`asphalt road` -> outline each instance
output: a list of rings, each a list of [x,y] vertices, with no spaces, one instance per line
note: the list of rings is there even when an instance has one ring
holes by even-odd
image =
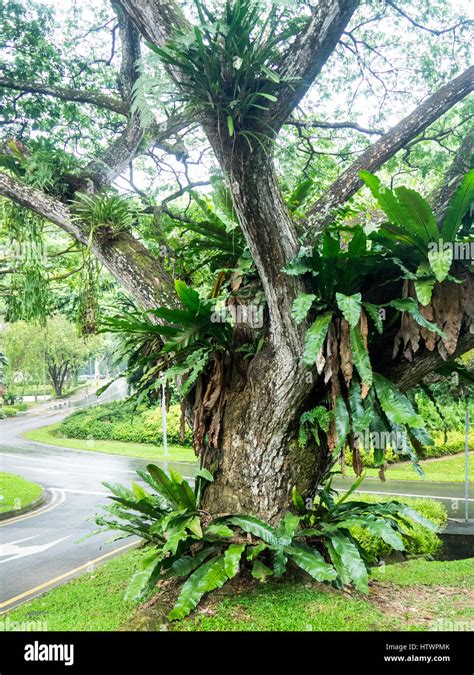
[[[102,481],[128,483],[135,478],[135,469],[145,466],[149,461],[37,444],[22,439],[21,435],[24,431],[56,422],[64,417],[65,412],[47,417],[43,415],[21,417],[0,421],[0,470],[21,475],[39,483],[48,490],[48,502],[38,510],[0,523],[0,612],[4,612],[85,571],[127,547],[133,546],[135,542],[132,538],[113,543],[106,543],[112,534],[102,534],[80,541],[86,535],[97,528],[91,519],[107,501],[107,493]],[[190,478],[195,470],[194,465],[168,464]]]
[[[103,534],[82,540],[84,536],[95,530],[93,517],[107,501],[107,493],[102,481],[127,483],[136,478],[135,470],[144,466],[150,461],[38,444],[22,439],[21,434],[27,430],[60,421],[70,410],[58,413],[30,415],[0,421],[0,470],[22,475],[43,485],[48,491],[48,502],[37,511],[0,523],[0,614],[92,568],[119,552],[136,544],[134,538],[106,544],[111,535]],[[408,496],[426,496],[440,500],[447,506],[450,518],[461,518],[464,513],[463,495],[464,491],[462,484],[395,481],[385,483],[368,478],[359,491]],[[193,478],[195,465],[158,462],[165,469],[174,468],[187,478]],[[334,487],[345,491],[350,485],[350,479],[336,478]],[[474,517],[474,499],[469,498],[470,518]]]

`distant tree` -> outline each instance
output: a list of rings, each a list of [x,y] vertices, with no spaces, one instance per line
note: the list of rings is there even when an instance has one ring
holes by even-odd
[[[8,381],[11,387],[16,376],[20,373],[25,381],[38,382],[42,380],[45,369],[56,396],[62,396],[65,385],[69,383],[81,365],[85,363],[89,357],[98,351],[100,340],[96,337],[86,339],[78,335],[76,326],[64,317],[58,314],[48,319],[44,326],[23,321],[16,322],[7,326],[2,335],[2,342],[8,361]]]

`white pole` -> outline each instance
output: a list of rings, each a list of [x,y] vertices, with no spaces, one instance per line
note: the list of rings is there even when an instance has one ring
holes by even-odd
[[[468,522],[469,520],[469,397],[466,403],[465,431],[465,521]]]
[[[162,401],[161,399],[162,407],[162,429],[163,441],[164,455],[166,459],[168,457],[167,434],[166,408],[165,393],[165,386],[166,385],[162,384]]]

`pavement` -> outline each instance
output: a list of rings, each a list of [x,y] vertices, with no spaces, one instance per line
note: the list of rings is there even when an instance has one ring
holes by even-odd
[[[136,479],[136,469],[145,467],[149,460],[72,449],[36,443],[21,438],[25,431],[58,422],[72,410],[55,411],[46,406],[23,417],[0,420],[0,470],[18,474],[39,483],[47,489],[48,502],[35,511],[0,523],[0,613],[7,611],[86,571],[127,549],[137,545],[139,539],[131,538],[117,542],[108,542],[113,533],[103,533],[83,540],[85,536],[96,529],[93,517],[107,501],[108,493],[103,485],[103,481],[127,483]],[[444,502],[451,518],[460,518],[464,515],[463,485],[459,483],[442,483],[399,481],[383,482],[367,477],[359,491],[393,495],[429,497]],[[156,462],[165,470],[172,468],[188,479],[193,479],[197,465],[188,463]],[[341,490],[350,487],[350,479],[336,478],[334,488]],[[474,518],[474,499],[469,498],[470,517]]]
[[[107,543],[113,533],[105,533],[80,541],[85,536],[96,529],[93,517],[107,501],[108,493],[102,484],[104,481],[128,483],[136,478],[136,468],[144,468],[150,461],[38,444],[22,439],[21,434],[28,430],[60,421],[69,411],[49,415],[43,414],[0,420],[0,470],[21,475],[43,485],[48,493],[48,502],[37,510],[0,523],[0,612],[4,612],[86,571],[91,571],[94,566],[135,545],[139,540],[132,538],[113,543]],[[165,469],[173,468],[190,479],[196,470],[194,465],[156,462]]]

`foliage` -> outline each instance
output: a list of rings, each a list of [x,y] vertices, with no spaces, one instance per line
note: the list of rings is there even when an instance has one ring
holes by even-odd
[[[184,76],[178,96],[196,112],[205,114],[210,111],[216,118],[221,133],[226,133],[227,137],[242,136],[252,149],[255,142],[260,143],[265,136],[274,136],[271,127],[262,130],[262,124],[256,124],[257,112],[268,109],[268,102],[275,102],[282,82],[274,67],[279,57],[278,46],[296,34],[300,24],[297,20],[280,30],[276,17],[277,9],[273,6],[266,18],[260,22],[261,9],[258,3],[253,0],[226,1],[224,9],[220,16],[214,13],[200,0],[195,1],[200,23],[189,32],[183,32],[162,48],[152,47],[159,55],[164,64],[179,71]]]
[[[161,411],[160,407],[150,408],[143,405],[137,405],[131,402],[114,402],[75,412],[70,415],[60,423],[58,431],[66,437],[83,439],[92,438],[99,440],[112,440],[141,443],[154,443],[158,444],[162,442],[162,428]],[[167,413],[167,438],[170,443],[180,443],[187,446],[191,445],[191,435],[189,430],[185,428],[184,439],[181,434],[181,411],[179,405],[171,405]]]
[[[185,309],[168,309],[163,307],[146,313],[130,312],[104,318],[102,331],[124,335],[124,342],[120,357],[128,356],[128,370],[132,377],[136,393],[141,399],[160,389],[162,383],[177,377],[184,378],[180,390],[181,395],[185,395],[192,387],[214,353],[224,348],[230,340],[231,328],[229,321],[214,321],[214,300],[202,300],[197,292],[178,279],[175,283],[176,293]],[[163,345],[162,338],[168,338]]]
[[[405,554],[409,556],[433,556],[439,553],[442,547],[442,541],[433,530],[416,521],[410,531],[409,536],[401,535],[405,546]],[[391,547],[385,542],[363,526],[355,526],[349,530],[364,550],[372,564],[389,555],[392,551]],[[437,526],[440,531],[447,521],[447,515],[446,508],[440,502],[429,499],[417,499],[403,498],[399,501],[414,509],[422,516]],[[392,500],[390,496],[384,497],[380,495],[359,494],[353,495],[349,498],[364,502],[384,502]]]
[[[387,334],[395,322],[400,322],[398,331],[394,336],[394,356],[401,344],[407,349],[417,350],[422,336],[432,350],[436,344],[444,358],[455,349],[455,344],[441,329],[431,308],[426,309],[434,295],[438,304],[449,302],[447,297],[440,300],[442,281],[461,283],[462,279],[449,274],[449,265],[442,274],[430,253],[430,245],[438,245],[441,235],[429,205],[417,191],[401,186],[393,191],[383,186],[377,177],[364,170],[361,175],[389,220],[370,232],[362,225],[347,226],[343,219],[326,228],[314,247],[303,247],[284,269],[288,275],[306,277],[308,291],[298,295],[293,304],[293,318],[298,325],[307,322],[303,360],[308,367],[314,367],[330,383],[331,399],[327,412],[334,423],[325,426],[328,444],[336,457],[347,440],[352,452],[352,464],[358,475],[362,470],[361,446],[369,453],[372,443],[375,466],[383,466],[388,446],[372,441],[377,434],[391,434],[397,437],[397,453],[411,457],[417,472],[422,473],[416,457],[432,442],[414,405],[394,384],[372,370],[372,345],[377,344],[377,334]],[[470,171],[462,180],[452,199],[442,226],[448,244],[455,242],[472,197],[474,172]],[[393,299],[380,302],[380,278]],[[314,440],[321,445],[319,419],[314,419]],[[308,418],[299,437],[305,444],[308,440]],[[464,308],[460,307],[458,314],[449,321],[463,322]]]
[[[366,171],[362,171],[360,175],[369,188],[390,221],[383,224],[372,238],[384,247],[393,251],[408,266],[418,263],[415,287],[420,305],[428,305],[431,299],[431,292],[436,282],[440,283],[448,278],[453,259],[453,248],[444,246],[457,240],[464,241],[464,237],[458,237],[464,217],[474,199],[474,169],[464,176],[452,198],[445,217],[439,230],[431,207],[419,193],[402,185],[393,191],[381,185],[380,179]]]
[[[79,367],[98,349],[100,341],[97,337],[86,340],[78,336],[76,327],[61,315],[55,315],[47,320],[44,326],[20,321],[7,325],[0,338],[8,360],[8,378],[10,387],[19,376],[24,382],[42,382],[45,368],[49,379],[58,397],[62,394],[64,386],[68,383]]]
[[[156,465],[148,465],[147,470],[137,472],[142,481],[152,488],[151,492],[135,482],[130,489],[118,484],[105,484],[111,491],[113,504],[105,507],[106,515],[95,517],[100,530],[118,530],[123,538],[133,534],[145,540],[151,550],[143,559],[139,570],[131,579],[126,598],[133,600],[140,596],[162,579],[176,577],[185,579],[175,605],[169,616],[171,620],[183,618],[195,608],[204,594],[220,587],[245,567],[249,567],[253,577],[263,582],[269,576],[283,577],[289,566],[302,570],[318,581],[330,582],[339,587],[350,583],[360,592],[368,592],[369,563],[373,557],[373,543],[370,554],[351,532],[351,528],[363,528],[382,540],[392,549],[402,551],[406,548],[402,537],[410,537],[416,522],[432,530],[437,528],[415,510],[400,502],[370,503],[348,499],[360,483],[359,478],[347,493],[337,499],[330,480],[307,508],[301,496],[293,489],[293,503],[297,514],[288,512],[276,527],[251,515],[239,514],[213,518],[199,509],[203,487],[214,478],[207,470],[197,472],[194,490],[179,474],[171,470],[169,477]]]
[[[99,194],[76,193],[72,208],[76,218],[86,222],[92,231],[99,232],[104,237],[110,240],[119,236],[121,232],[130,230],[133,223],[133,214],[131,210],[131,200],[121,195],[97,193]]]

